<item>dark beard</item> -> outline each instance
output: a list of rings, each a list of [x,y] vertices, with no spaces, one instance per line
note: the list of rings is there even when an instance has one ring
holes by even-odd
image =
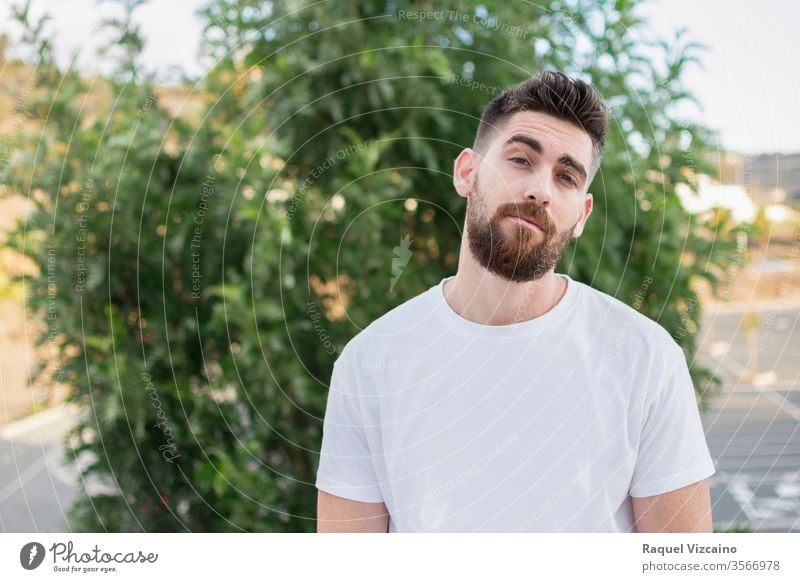
[[[556,266],[566,247],[577,223],[569,230],[559,234],[545,209],[534,203],[517,204],[511,203],[499,206],[491,220],[487,221],[483,202],[485,198],[476,185],[467,210],[467,231],[469,247],[476,260],[490,272],[513,282],[527,282],[537,280]],[[544,233],[538,233],[521,224],[513,224],[501,225],[502,221],[511,222],[506,216],[524,216],[532,218],[543,228]],[[541,236],[543,240],[536,241]]]

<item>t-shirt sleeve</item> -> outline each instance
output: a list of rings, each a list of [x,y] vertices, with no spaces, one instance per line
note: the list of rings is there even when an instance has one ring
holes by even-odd
[[[663,359],[661,371],[654,370],[662,379],[656,383],[656,389],[648,394],[644,412],[644,422],[640,438],[639,448],[629,495],[635,497],[648,497],[669,492],[702,480],[711,476],[716,472],[704,435],[692,380],[681,348],[674,342]]]
[[[342,355],[334,365],[323,424],[323,434],[319,465],[316,480],[317,489],[341,497],[357,501],[375,503],[384,501],[373,466],[373,456],[370,451],[360,404],[360,398],[355,381],[354,366]]]

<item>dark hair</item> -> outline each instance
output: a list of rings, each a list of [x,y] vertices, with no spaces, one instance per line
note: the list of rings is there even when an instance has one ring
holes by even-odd
[[[556,71],[545,71],[533,77],[509,88],[490,102],[483,111],[473,147],[477,151],[486,151],[494,133],[515,113],[528,110],[544,113],[573,124],[587,133],[592,138],[594,155],[591,174],[595,172],[602,158],[608,122],[609,111],[600,94],[589,84]]]

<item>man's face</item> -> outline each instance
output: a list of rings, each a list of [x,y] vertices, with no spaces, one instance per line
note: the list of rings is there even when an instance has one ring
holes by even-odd
[[[537,112],[517,112],[501,129],[482,156],[472,153],[478,159],[463,161],[472,168],[455,170],[472,183],[468,189],[467,228],[468,243],[474,258],[487,270],[510,281],[521,282],[536,280],[555,267],[571,237],[579,236],[592,209],[592,197],[587,192],[593,153],[591,139],[584,131],[569,123]]]

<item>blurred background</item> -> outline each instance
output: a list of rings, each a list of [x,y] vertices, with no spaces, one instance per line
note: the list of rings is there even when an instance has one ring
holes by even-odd
[[[248,0],[116,2],[33,0],[3,3],[0,12],[0,531],[315,531],[315,477],[327,387],[333,363],[346,342],[377,317],[455,272],[465,208],[451,184],[452,161],[473,139],[481,110],[499,91],[544,69],[559,69],[593,83],[614,109],[606,156],[593,184],[595,210],[583,236],[570,246],[557,269],[618,298],[665,326],[687,354],[716,471],[711,484],[716,531],[800,531],[800,229],[800,147],[798,7],[792,2],[585,1],[507,2],[259,2]]]

